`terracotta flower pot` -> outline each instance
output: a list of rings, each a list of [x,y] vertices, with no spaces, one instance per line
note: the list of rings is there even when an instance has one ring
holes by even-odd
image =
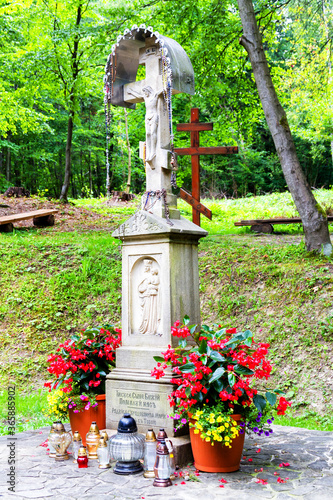
[[[98,402],[98,406],[93,408],[91,407],[87,410],[84,409],[75,414],[73,409],[68,409],[71,428],[72,432],[78,431],[81,436],[83,445],[86,445],[86,435],[89,430],[92,421],[96,421],[97,425],[100,430],[105,429],[106,425],[106,421],[105,400],[106,396],[105,394],[96,396],[96,401]]]
[[[243,450],[245,434],[239,434],[232,442],[232,447],[230,448],[225,446],[220,443],[215,441],[213,446],[200,437],[200,434],[194,434],[194,427],[190,427],[190,433],[191,445],[194,458],[194,465],[198,470],[206,472],[228,472],[237,471],[239,468]],[[232,418],[238,422],[241,421],[241,415],[232,415]],[[193,425],[196,421],[190,417],[190,421]]]

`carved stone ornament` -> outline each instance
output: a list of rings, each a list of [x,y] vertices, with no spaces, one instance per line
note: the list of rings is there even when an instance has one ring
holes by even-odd
[[[154,266],[153,262],[156,263],[151,259],[144,259],[143,263],[144,269],[141,280],[137,289],[142,312],[142,316],[141,323],[139,327],[139,333],[143,334],[158,335],[158,328],[161,320],[160,315],[160,285],[159,270]]]
[[[165,232],[165,226],[162,224],[157,222],[156,219],[144,211],[138,211],[129,219],[115,230],[113,234],[114,237],[122,238],[122,237],[134,235]]]

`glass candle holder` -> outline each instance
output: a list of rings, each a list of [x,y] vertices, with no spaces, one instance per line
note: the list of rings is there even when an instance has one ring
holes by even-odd
[[[104,430],[100,431],[101,438],[102,437],[103,437],[107,445],[109,457],[109,461],[111,461],[110,448],[110,440],[108,435],[106,431],[107,430]]]
[[[56,457],[56,451],[53,445],[51,444],[52,440],[51,438],[50,440],[51,434],[52,434],[55,432],[55,428],[56,424],[62,423],[59,421],[57,421],[52,424],[48,438],[49,457],[54,458]]]
[[[87,468],[88,466],[88,460],[86,448],[85,446],[81,446],[78,452],[78,456],[77,461],[79,469],[80,468]]]
[[[173,485],[170,478],[171,472],[171,466],[169,452],[165,440],[161,440],[158,444],[156,450],[156,459],[154,469],[155,474],[155,478],[152,486],[161,487],[167,487]]]
[[[95,421],[94,420],[91,424],[90,428],[86,436],[86,442],[87,454],[89,459],[97,459],[97,450],[100,438],[101,437],[99,431],[98,427]]]
[[[98,457],[99,465],[98,467],[102,469],[110,468],[110,464],[109,462],[110,460],[108,447],[106,442],[102,436],[99,441],[97,452]]]
[[[73,462],[76,463],[77,463],[78,454],[79,450],[82,445],[82,440],[81,436],[78,431],[75,431],[73,437],[73,458],[74,458]]]
[[[113,471],[113,473],[127,475],[141,472],[143,468],[139,460],[144,457],[144,443],[145,439],[143,435],[138,434],[135,420],[129,414],[125,414],[121,420],[119,421],[117,433],[110,438],[110,452],[112,459],[117,461]]]
[[[56,451],[56,455],[55,460],[60,461],[66,460],[69,458],[67,450],[72,440],[72,437],[70,433],[66,431],[62,423],[60,422],[54,426],[54,433],[50,434],[50,444],[54,447]]]
[[[144,477],[149,478],[155,478],[154,467],[156,459],[156,447],[157,443],[156,436],[153,430],[149,428],[145,438],[144,449]]]
[[[157,441],[160,442],[164,440],[168,449],[169,453],[171,468],[172,468],[171,475],[171,480],[175,480],[175,474],[176,466],[175,462],[174,451],[172,442],[168,437],[166,432],[164,428],[160,428],[157,438]]]

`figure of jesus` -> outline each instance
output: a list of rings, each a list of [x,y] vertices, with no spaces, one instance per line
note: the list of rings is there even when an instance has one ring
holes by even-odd
[[[145,102],[146,110],[145,120],[146,134],[146,156],[145,161],[151,165],[156,156],[157,137],[158,131],[159,122],[158,107],[158,100],[159,96],[163,91],[155,92],[151,86],[145,86],[142,90],[143,96],[135,90],[130,88],[126,91],[136,97],[143,97]]]

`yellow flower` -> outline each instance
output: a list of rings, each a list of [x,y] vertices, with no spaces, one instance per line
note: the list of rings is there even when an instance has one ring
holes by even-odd
[[[229,423],[225,422],[227,423],[224,424],[227,429],[229,427]]]
[[[206,437],[205,440],[206,442],[210,442],[211,440],[211,438],[210,437]]]
[[[199,434],[200,431],[198,429],[194,429],[194,434]]]
[[[211,424],[215,423],[215,419],[214,418],[210,418],[209,421],[210,425]]]
[[[220,416],[217,417],[217,422],[219,423],[223,421],[223,418]]]
[[[211,436],[211,432],[209,429],[207,432],[208,437],[209,436]]]
[[[220,431],[224,431],[225,429],[226,428],[222,425],[223,426],[219,426],[218,429]]]

